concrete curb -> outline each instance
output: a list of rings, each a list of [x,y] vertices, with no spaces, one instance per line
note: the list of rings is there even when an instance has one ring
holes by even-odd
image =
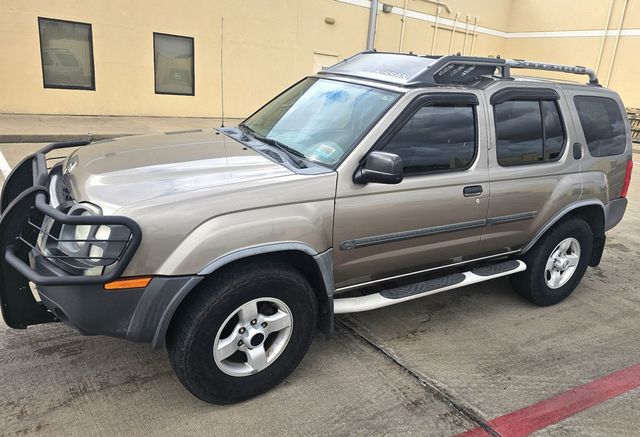
[[[90,134],[84,133],[82,134],[18,134],[0,135],[0,143],[46,143],[68,141],[86,138]],[[125,134],[121,133],[119,134],[91,134],[94,141],[108,139],[125,136],[136,135],[128,133]]]

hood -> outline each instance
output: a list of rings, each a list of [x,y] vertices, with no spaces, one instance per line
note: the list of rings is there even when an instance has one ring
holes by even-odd
[[[292,171],[233,139],[212,130],[128,137],[102,141],[77,149],[63,162],[63,182],[73,198],[78,201],[88,201],[100,206],[107,215],[123,206],[162,196],[169,196],[201,189],[208,189],[222,186],[291,175]]]

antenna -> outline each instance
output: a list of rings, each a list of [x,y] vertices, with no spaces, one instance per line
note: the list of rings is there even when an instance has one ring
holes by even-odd
[[[220,75],[221,93],[221,127],[225,127],[224,124],[224,66],[223,57],[224,51],[223,53],[224,33],[224,19],[225,18],[221,17],[221,34],[220,57],[220,71],[221,77]]]

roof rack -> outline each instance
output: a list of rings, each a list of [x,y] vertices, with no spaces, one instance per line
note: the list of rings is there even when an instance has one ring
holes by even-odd
[[[588,75],[590,85],[599,86],[599,84],[596,72],[590,68],[582,66],[571,66],[560,64],[546,63],[522,60],[518,59],[506,59],[506,65],[510,68],[533,69],[538,70],[553,71],[583,75]]]
[[[365,77],[386,82],[396,83],[405,86],[423,86],[447,84],[466,84],[480,79],[484,77],[496,77],[496,69],[500,70],[498,78],[511,79],[510,68],[527,69],[532,69],[589,75],[589,85],[599,86],[597,75],[592,69],[585,67],[536,62],[516,59],[509,59],[453,55],[441,56],[419,56],[412,54],[369,51],[359,53],[319,73],[324,74],[332,74]]]

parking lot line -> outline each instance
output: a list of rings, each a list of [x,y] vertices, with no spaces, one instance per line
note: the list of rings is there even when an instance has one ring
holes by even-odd
[[[489,426],[503,437],[514,437],[525,436],[548,426],[559,422],[582,411],[604,402],[640,386],[640,364],[636,364],[540,402],[496,418],[488,422]],[[483,428],[476,428],[458,435],[457,437],[478,437],[487,435]]]
[[[5,157],[3,153],[0,150],[0,170],[2,173],[5,179],[9,175],[11,171],[11,167]]]

